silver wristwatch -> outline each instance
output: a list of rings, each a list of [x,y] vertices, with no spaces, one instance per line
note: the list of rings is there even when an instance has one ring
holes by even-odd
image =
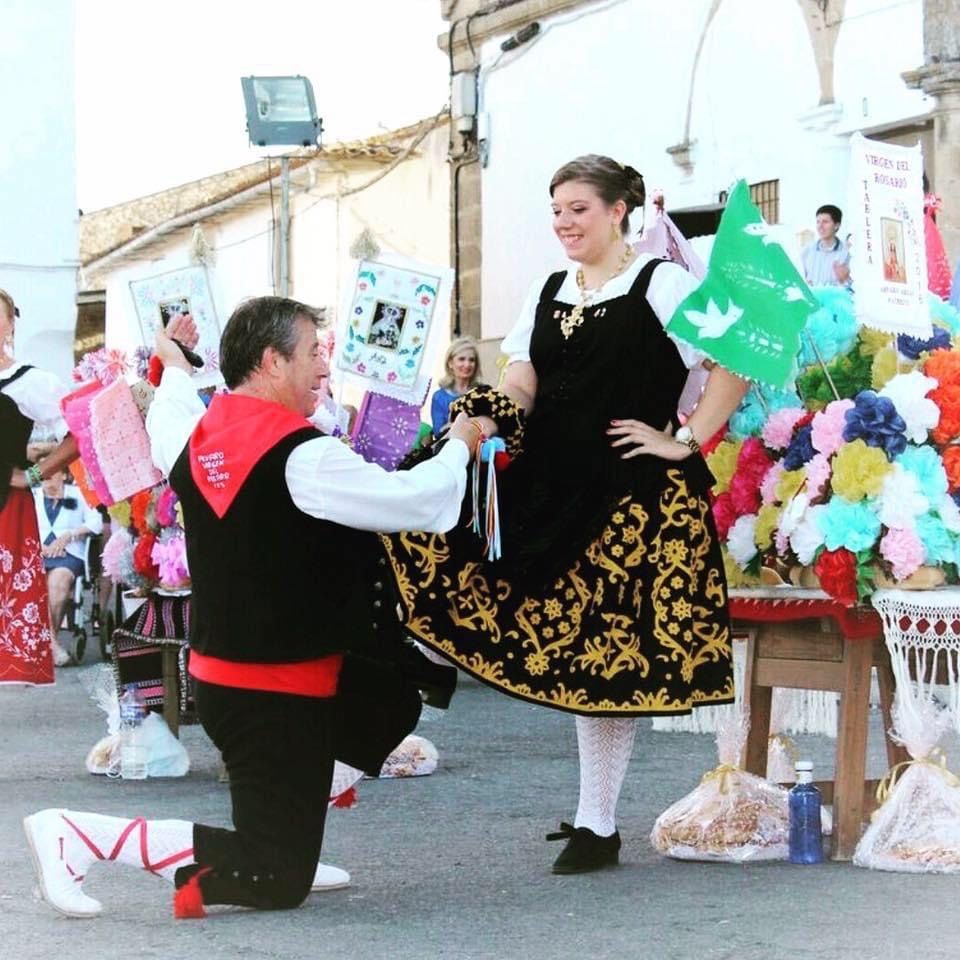
[[[674,435],[674,439],[678,442],[683,444],[689,448],[692,454],[699,453],[700,446],[690,427],[685,425],[677,430]]]

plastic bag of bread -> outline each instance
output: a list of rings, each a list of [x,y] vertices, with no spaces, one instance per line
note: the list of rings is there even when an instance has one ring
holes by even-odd
[[[742,862],[750,860],[778,860],[787,858],[789,833],[787,791],[739,768],[739,761],[746,738],[748,722],[741,714],[735,714],[722,724],[716,735],[720,765],[704,775],[699,785],[657,817],[650,840],[658,852],[677,859],[727,862]]]
[[[946,768],[946,758],[936,745],[950,725],[950,714],[924,695],[898,689],[893,712],[894,729],[891,735],[905,746],[912,759],[894,767],[878,787],[878,798],[881,802],[854,853],[853,861],[856,865],[880,870],[925,873],[960,873],[960,780]]]

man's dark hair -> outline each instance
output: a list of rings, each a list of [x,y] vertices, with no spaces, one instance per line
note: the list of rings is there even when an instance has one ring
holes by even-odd
[[[314,308],[289,298],[266,296],[246,300],[235,309],[228,321],[220,342],[220,369],[228,388],[232,389],[246,380],[260,365],[264,350],[271,347],[287,359],[292,358],[297,342],[297,319],[301,317],[319,327],[325,322],[322,314]]]
[[[829,215],[838,226],[842,221],[842,212],[840,208],[831,204],[826,204],[819,207],[816,212],[816,215],[825,214]]]

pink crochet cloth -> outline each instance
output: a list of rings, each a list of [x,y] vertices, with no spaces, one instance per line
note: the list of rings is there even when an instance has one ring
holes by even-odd
[[[109,506],[159,482],[162,476],[151,463],[149,442],[140,413],[128,384],[120,378],[107,386],[88,384],[66,397],[62,403],[64,417],[77,440],[81,456],[95,491],[103,504]]]

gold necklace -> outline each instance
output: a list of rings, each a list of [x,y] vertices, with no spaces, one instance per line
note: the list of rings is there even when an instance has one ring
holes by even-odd
[[[584,323],[584,310],[592,304],[594,298],[607,283],[623,272],[633,256],[633,251],[630,245],[626,245],[624,252],[613,272],[597,287],[591,291],[586,290],[583,268],[578,268],[576,275],[576,280],[580,295],[580,299],[569,315],[565,316],[561,319],[560,326],[564,339],[569,339],[575,329]]]

